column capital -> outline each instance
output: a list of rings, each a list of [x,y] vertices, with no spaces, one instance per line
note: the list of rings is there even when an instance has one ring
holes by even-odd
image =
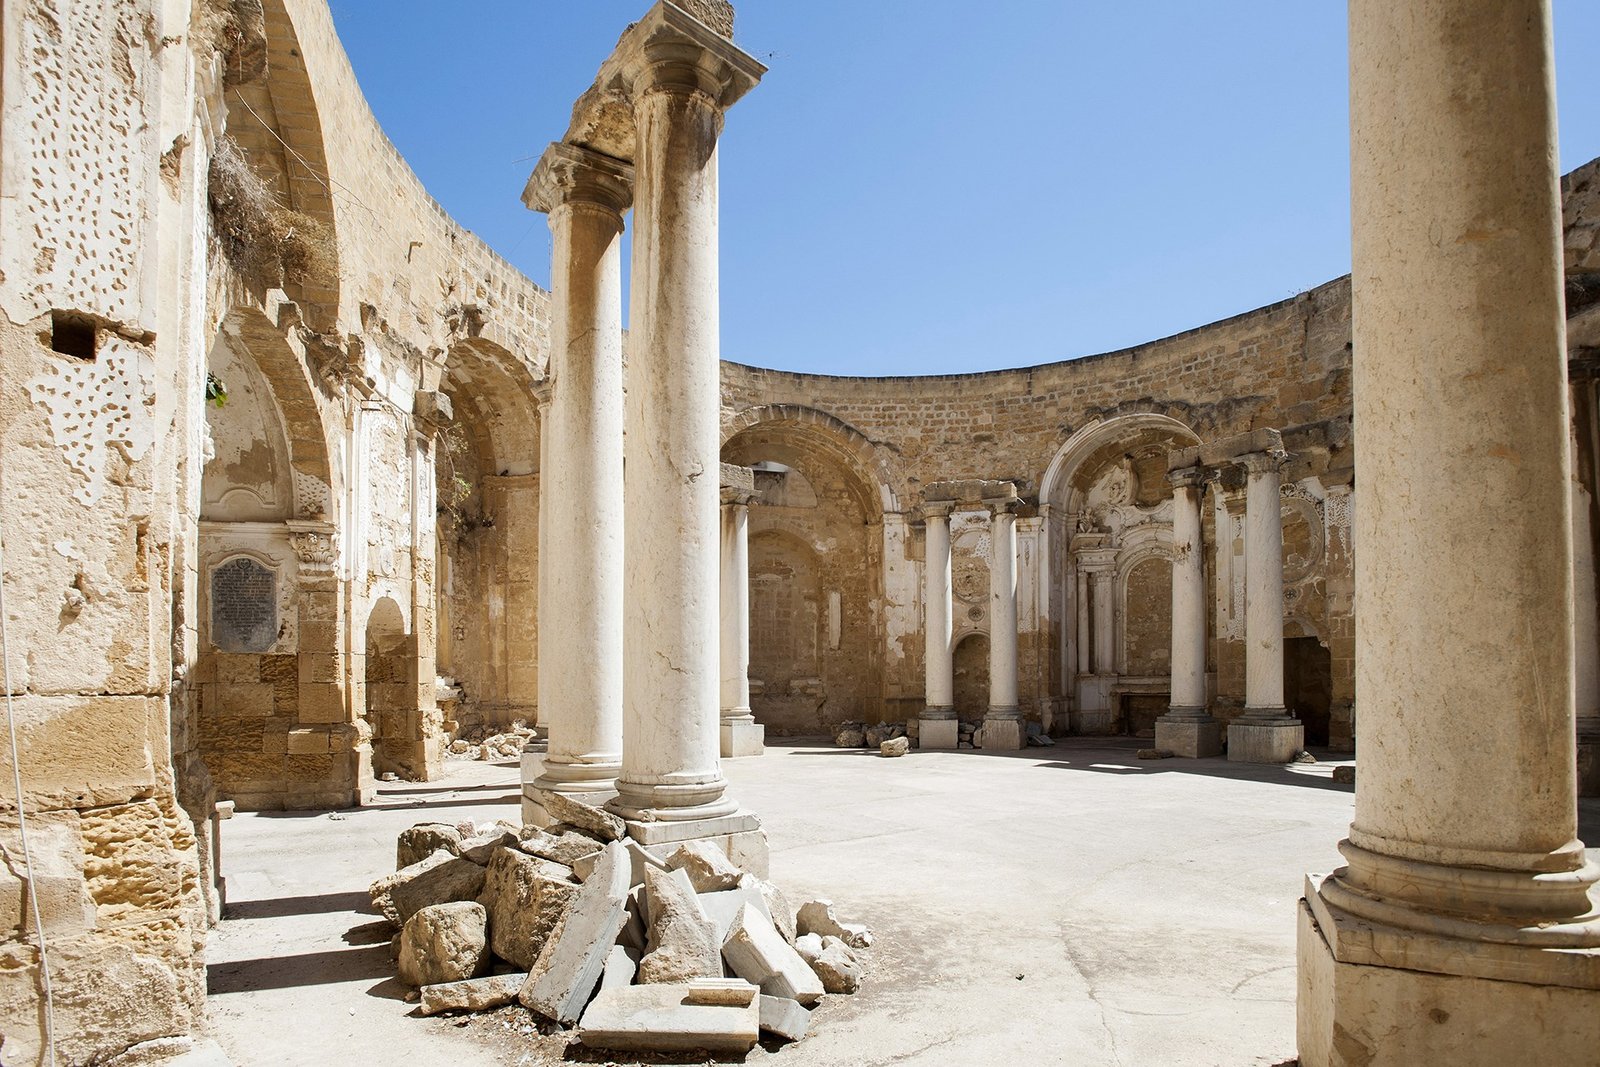
[[[615,84],[636,96],[656,90],[703,94],[724,111],[757,84],[768,68],[723,36],[667,0],[661,0],[623,35],[611,57],[602,66],[599,84]]]
[[[541,418],[546,416],[554,395],[554,379],[548,373],[545,377],[534,382],[530,388],[533,395]]]
[[[925,520],[932,519],[948,520],[956,502],[952,500],[924,500],[920,508]]]
[[[1167,480],[1175,489],[1198,487],[1205,483],[1211,472],[1204,466],[1192,466],[1169,471],[1167,475]]]
[[[554,142],[547,147],[527,182],[522,197],[523,203],[532,210],[548,214],[565,205],[582,204],[600,208],[620,217],[632,205],[634,173],[631,165],[591,149],[572,144]]]
[[[1264,451],[1241,454],[1234,460],[1252,476],[1280,471],[1287,458],[1287,453],[1282,451]]]

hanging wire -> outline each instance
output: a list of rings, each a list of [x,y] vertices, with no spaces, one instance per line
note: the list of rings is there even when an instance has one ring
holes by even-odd
[[[0,529],[0,674],[3,678],[11,760],[20,837],[27,888],[27,895],[32,907],[35,931],[38,943],[39,963],[44,999],[45,1040],[50,1067],[56,1067],[56,1055],[53,996],[44,932],[27,831],[20,768],[16,721],[9,665],[10,661],[4,590],[4,550],[3,529]]]

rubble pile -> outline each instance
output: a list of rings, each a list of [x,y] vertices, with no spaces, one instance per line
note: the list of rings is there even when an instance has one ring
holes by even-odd
[[[813,900],[794,911],[778,887],[734,865],[716,844],[696,840],[659,855],[626,836],[626,825],[607,811],[544,793],[550,814],[566,820],[543,829],[501,821],[490,824],[420,823],[400,833],[395,873],[374,881],[369,891],[374,908],[396,927],[399,980],[418,987],[421,1015],[487,1011],[517,1003],[563,1028],[574,1027],[583,1046],[617,1051],[745,1053],[764,1035],[786,1042],[805,1037],[812,1011],[825,995],[855,993],[865,973],[861,953],[873,940],[867,927],[839,920],[828,900]]]
[[[870,724],[854,721],[841,723],[834,729],[833,740],[837,748],[863,748],[877,751],[884,756],[899,756],[919,746],[919,721],[914,718],[905,723],[880,723]],[[958,750],[982,749],[982,719],[965,719],[958,722]],[[1055,740],[1049,736],[1039,722],[1029,720],[1026,724],[1026,745],[1036,747],[1055,746]]]
[[[534,739],[535,731],[522,720],[516,720],[508,732],[490,734],[488,727],[480,726],[465,728],[446,748],[447,757],[468,760],[518,759],[526,745]]]

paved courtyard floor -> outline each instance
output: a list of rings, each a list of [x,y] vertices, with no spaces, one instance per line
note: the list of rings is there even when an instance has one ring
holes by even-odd
[[[1216,759],[1138,761],[1134,740],[1075,739],[1013,755],[918,751],[899,759],[804,745],[776,744],[763,757],[724,762],[734,795],[764,818],[772,849],[772,877],[796,904],[817,895],[833,898],[844,918],[868,922],[877,935],[867,982],[854,997],[830,997],[813,1016],[813,1036],[796,1046],[755,1050],[745,1062],[817,1067],[1105,1065],[1246,1067],[1294,1061],[1294,908],[1305,872],[1330,870],[1352,811],[1353,789],[1330,781],[1334,762],[1284,767],[1243,766]],[[423,819],[517,817],[516,764],[450,762],[443,781],[382,784],[376,807],[336,813],[242,815],[223,825],[228,909],[207,950],[213,1035],[237,1064],[285,1067],[419,1067],[608,1061],[536,1032],[520,1007],[463,1020],[416,1018],[393,974],[388,930],[368,911],[365,887],[392,868],[398,831]],[[1582,802],[1585,841],[1600,839],[1600,801]]]

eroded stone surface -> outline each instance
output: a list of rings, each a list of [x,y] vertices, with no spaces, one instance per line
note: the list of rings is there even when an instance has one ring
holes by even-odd
[[[607,965],[607,959],[626,921],[625,905],[629,890],[629,861],[624,847],[615,841],[607,845],[590,876],[575,893],[563,917],[547,937],[518,997],[523,1005],[565,1025],[576,1022]]]
[[[649,925],[647,951],[640,961],[638,980],[642,984],[681,983],[698,978],[722,977],[721,953],[714,924],[704,915],[686,873],[682,871],[661,872],[649,867],[645,873],[645,887]]]
[[[398,976],[403,983],[419,987],[461,982],[479,975],[490,963],[486,932],[487,912],[483,906],[473,901],[457,901],[428,906],[419,910],[407,920],[401,932],[398,959]]]
[[[525,974],[496,975],[455,982],[423,986],[420,991],[420,1009],[423,1015],[432,1015],[447,1011],[461,1011],[472,1012],[485,1011],[511,1003],[515,1000],[526,978]]]
[[[676,850],[667,860],[667,869],[672,870],[683,870],[696,893],[707,893],[728,890],[737,886],[742,875],[740,869],[731,862],[724,851],[711,842],[702,840],[687,843]]]
[[[547,939],[569,907],[577,888],[568,869],[558,864],[527,855],[516,849],[502,846],[491,858],[479,900],[488,910],[490,946],[495,955],[524,970],[531,969]]]

